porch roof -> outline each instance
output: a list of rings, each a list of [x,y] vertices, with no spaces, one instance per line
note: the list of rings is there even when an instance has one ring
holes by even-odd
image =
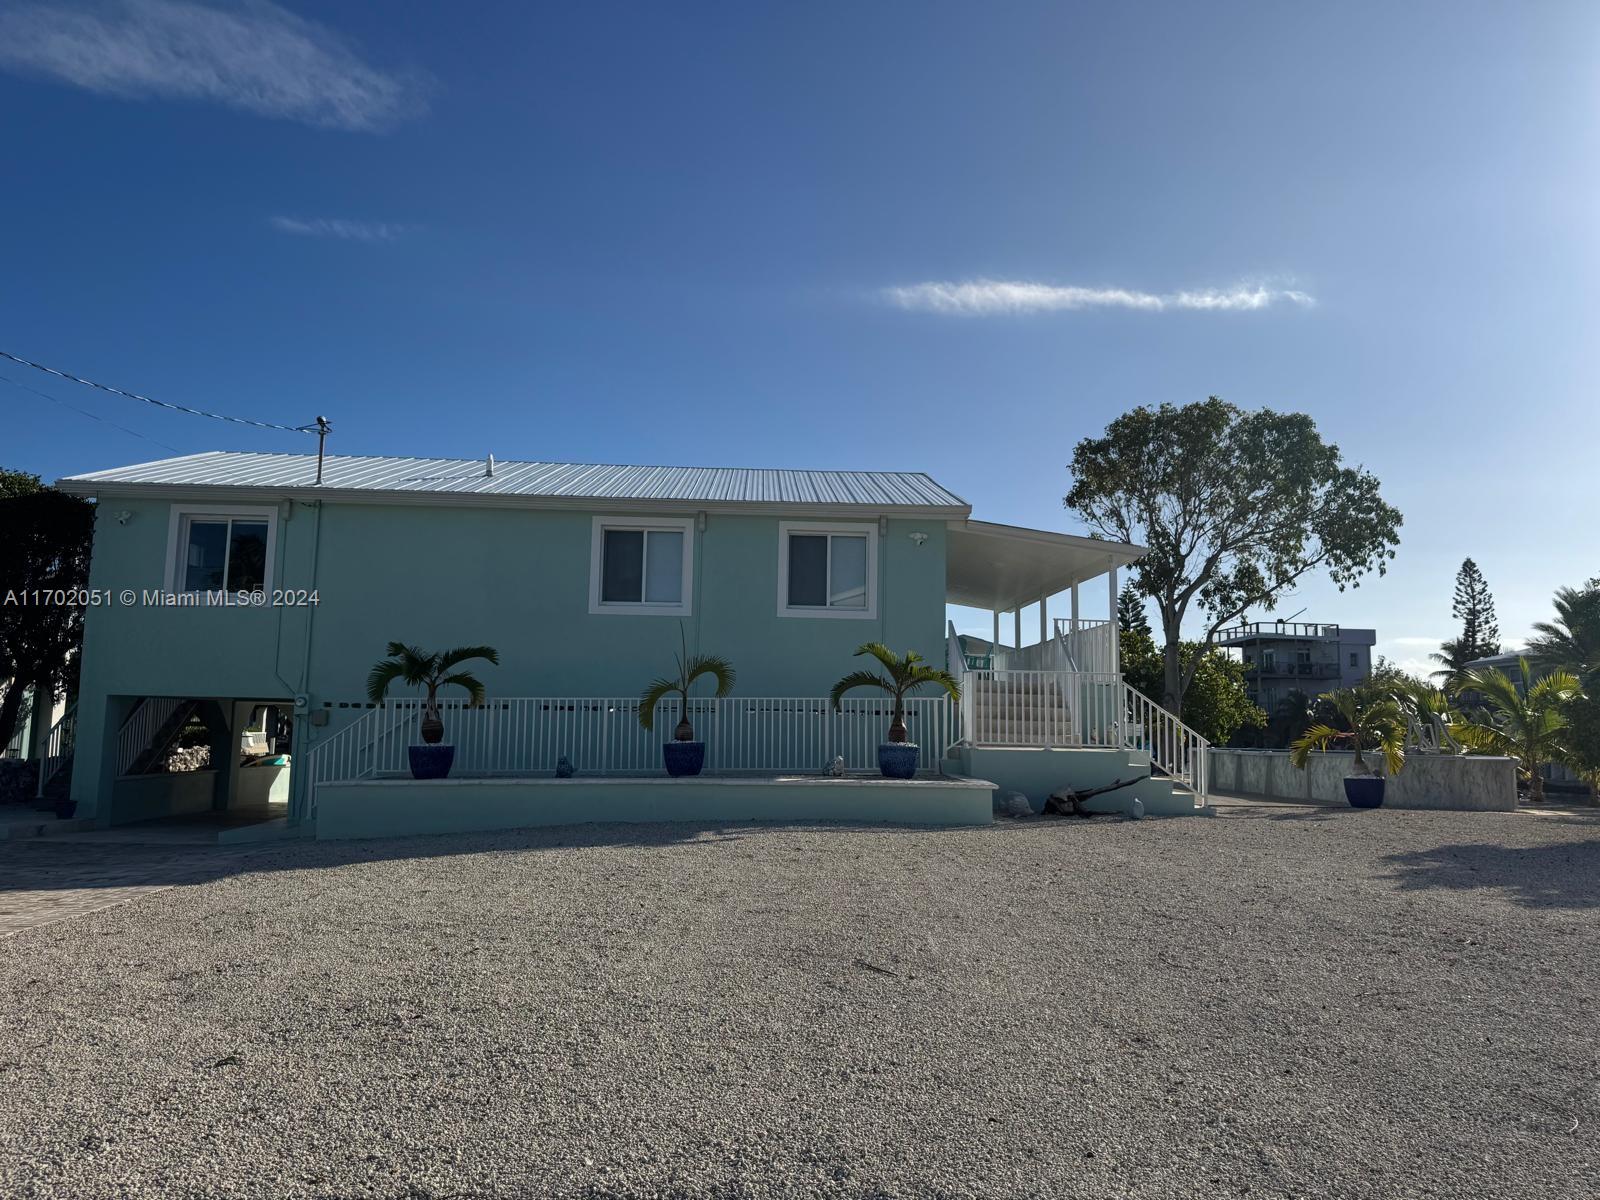
[[[1136,561],[1147,552],[1143,546],[975,520],[951,521],[948,526],[946,599],[949,604],[1009,612],[1065,590],[1076,584],[1105,574],[1112,568]]]

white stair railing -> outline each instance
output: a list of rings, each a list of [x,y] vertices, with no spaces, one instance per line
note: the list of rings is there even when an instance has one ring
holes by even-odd
[[[75,704],[68,707],[59,721],[52,726],[46,738],[39,766],[36,796],[42,798],[47,786],[71,758],[75,748],[76,708]]]
[[[1121,684],[1122,706],[1127,715],[1123,731],[1123,743],[1126,748],[1147,752],[1153,765],[1195,794],[1197,808],[1206,806],[1209,794],[1208,766],[1209,742],[1163,707],[1126,684]]]
[[[962,699],[962,736],[970,743],[983,746],[1058,747],[1080,744],[1075,721],[1077,681],[1076,673],[1050,670],[1007,669],[969,672],[964,676]]]
[[[191,701],[180,698],[146,697],[133,711],[120,729],[117,771],[118,775],[127,775],[141,755],[151,748],[155,737],[178,709]]]
[[[1073,662],[1079,669],[1099,673],[1117,671],[1118,627],[1114,620],[1083,618],[1055,618],[1055,626],[1058,637],[1062,639]]]

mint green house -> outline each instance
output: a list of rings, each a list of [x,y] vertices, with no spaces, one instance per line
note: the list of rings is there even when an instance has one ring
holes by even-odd
[[[680,640],[731,659],[739,673],[733,697],[694,705],[713,772],[816,772],[837,756],[864,771],[888,721],[883,700],[863,694],[832,714],[822,700],[868,640],[916,652],[962,675],[963,700],[917,699],[910,723],[927,773],[1000,779],[986,751],[1093,751],[1150,761],[1203,799],[1203,746],[1174,722],[1132,707],[1117,670],[1114,625],[1079,608],[1113,613],[1118,570],[1143,553],[1138,547],[972,520],[970,505],[922,473],[685,468],[356,457],[212,452],[70,477],[56,486],[98,502],[91,581],[70,771],[78,815],[104,824],[241,804],[252,778],[236,764],[249,725],[268,723],[292,745],[284,823],[315,824],[320,787],[398,775],[416,726],[415,701],[370,706],[364,678],[392,639],[437,649],[484,642],[499,649],[500,666],[478,665],[491,699],[482,709],[449,708],[444,717],[462,775],[543,778],[565,754],[582,775],[619,778],[659,772],[659,736],[642,732],[633,700],[649,680],[669,669]],[[946,614],[948,604],[988,609],[1016,647],[969,664]],[[169,776],[153,770],[177,729],[198,719],[212,736],[214,771]],[[1021,609],[1039,603],[1038,629],[1022,630]]]

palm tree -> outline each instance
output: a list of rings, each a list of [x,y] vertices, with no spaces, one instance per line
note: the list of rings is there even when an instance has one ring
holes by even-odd
[[[1312,699],[1303,691],[1297,688],[1289,691],[1276,705],[1269,720],[1263,740],[1270,746],[1286,746],[1302,735],[1315,721]]]
[[[1556,671],[1535,682],[1527,658],[1519,659],[1520,686],[1499,669],[1489,668],[1465,672],[1458,683],[1459,690],[1476,692],[1488,712],[1484,722],[1460,720],[1450,726],[1452,736],[1471,751],[1514,758],[1518,763],[1519,773],[1528,783],[1530,796],[1536,803],[1544,799],[1543,765],[1570,758],[1570,720],[1566,707],[1583,692],[1577,678],[1567,671]]]
[[[1600,679],[1600,579],[1581,589],[1565,587],[1558,589],[1553,602],[1557,613],[1555,621],[1535,623],[1536,635],[1528,641],[1528,655],[1538,666],[1567,672],[1577,677],[1586,687],[1593,688]]]
[[[1336,689],[1320,696],[1349,728],[1341,729],[1326,723],[1314,725],[1291,744],[1291,762],[1304,770],[1310,753],[1347,745],[1354,750],[1353,771],[1359,776],[1373,773],[1363,757],[1363,749],[1377,750],[1382,755],[1388,775],[1398,774],[1405,762],[1406,720],[1400,704],[1392,697],[1373,687]]]
[[[1441,669],[1434,671],[1432,677],[1442,680],[1444,686],[1451,687],[1466,669],[1468,663],[1478,657],[1475,647],[1458,638],[1442,641],[1439,652],[1430,653],[1429,658],[1441,665]]]
[[[674,730],[674,740],[680,742],[694,742],[694,731],[687,717],[687,705],[690,687],[702,676],[711,676],[716,682],[715,697],[722,698],[729,694],[736,679],[736,671],[726,659],[715,655],[688,654],[680,626],[681,651],[675,657],[677,672],[675,676],[663,676],[652,682],[641,695],[638,719],[645,730],[653,731],[655,709],[666,696],[676,694],[680,699],[680,719]]]
[[[833,709],[838,712],[845,692],[858,687],[876,688],[892,696],[894,701],[893,714],[887,740],[892,743],[906,743],[908,738],[904,717],[904,703],[907,693],[924,684],[940,687],[954,700],[960,699],[960,685],[948,671],[930,666],[916,651],[908,651],[903,656],[897,655],[880,642],[861,645],[854,656],[870,655],[884,667],[887,675],[868,670],[859,670],[846,675],[833,685],[830,698]]]
[[[388,658],[375,665],[369,675],[367,686],[369,699],[374,703],[382,704],[391,684],[397,680],[427,689],[420,731],[424,744],[438,744],[443,736],[443,724],[439,714],[437,695],[439,688],[446,685],[460,686],[468,692],[470,705],[475,707],[483,704],[486,692],[483,684],[472,673],[451,670],[463,662],[480,658],[498,666],[498,652],[490,646],[467,646],[439,653],[431,653],[397,642],[389,642],[387,649]]]

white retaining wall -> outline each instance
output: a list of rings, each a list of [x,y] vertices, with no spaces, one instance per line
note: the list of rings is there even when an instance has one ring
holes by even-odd
[[[1397,808],[1514,811],[1518,805],[1515,761],[1497,757],[1430,754],[1411,754],[1400,774],[1388,778],[1383,805]],[[1354,755],[1349,751],[1312,754],[1304,771],[1292,766],[1289,752],[1213,748],[1209,753],[1211,792],[1344,805],[1343,778],[1349,773]]]

